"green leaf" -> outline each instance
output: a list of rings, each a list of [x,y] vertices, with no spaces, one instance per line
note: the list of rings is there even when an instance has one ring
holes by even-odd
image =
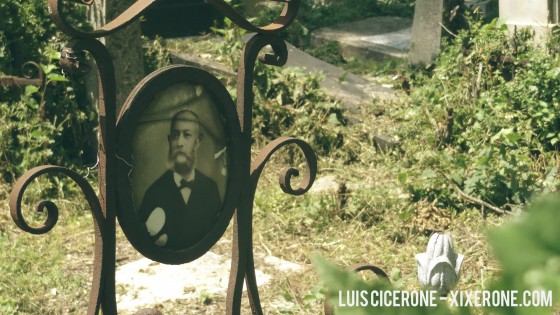
[[[38,92],[39,91],[39,87],[37,86],[28,85],[24,87],[26,88],[25,89],[24,94],[27,96],[29,96],[33,94]]]
[[[67,82],[69,81],[65,76],[55,73],[51,73],[47,75],[47,78],[51,81],[63,82]]]
[[[401,173],[398,173],[397,177],[398,181],[402,184],[406,184],[408,177],[408,173],[404,172],[399,172]]]
[[[390,273],[392,281],[398,281],[401,277],[401,270],[398,268],[393,268]]]
[[[341,125],[341,123],[338,118],[336,113],[333,113],[329,115],[328,122],[330,125],[337,126]]]
[[[437,177],[437,175],[434,171],[430,169],[425,169],[421,175],[422,178],[426,179],[433,178]]]

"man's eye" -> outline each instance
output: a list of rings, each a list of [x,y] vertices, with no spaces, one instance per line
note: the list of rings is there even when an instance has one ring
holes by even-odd
[[[180,136],[180,134],[178,133],[172,133],[171,136],[172,139],[178,139]]]

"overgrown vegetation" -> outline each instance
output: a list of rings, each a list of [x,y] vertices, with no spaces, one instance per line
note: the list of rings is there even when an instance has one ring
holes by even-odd
[[[560,232],[557,228],[557,207],[560,202],[560,198],[548,196],[531,205],[522,219],[515,222],[510,222],[499,229],[493,229],[488,237],[502,268],[501,273],[486,287],[490,290],[516,290],[520,292],[551,291],[552,303],[560,298],[560,266],[558,258],[560,254],[560,248],[557,241]],[[477,314],[481,312],[485,314],[552,314],[552,307],[489,307],[476,309],[465,307],[451,308],[445,303],[437,302],[437,307],[344,307],[338,309],[337,314],[370,314],[372,310],[382,314]],[[328,297],[332,305],[338,305],[338,291],[357,290],[378,291],[398,289],[398,284],[392,285],[382,279],[375,280],[373,284],[365,282],[351,271],[343,270],[317,256],[315,264],[327,288]],[[517,303],[522,303],[521,297]]]
[[[21,67],[30,60],[40,64],[46,76],[45,86],[39,87],[0,87],[0,154],[0,165],[2,180],[10,183],[18,176],[31,167],[44,164],[54,164],[63,165],[84,164],[84,157],[95,160],[95,153],[87,152],[96,137],[92,132],[97,122],[94,110],[85,106],[83,84],[75,81],[70,82],[64,77],[58,64],[60,50],[68,38],[61,35],[51,21],[47,10],[45,1],[33,0],[23,2],[10,0],[0,2],[0,75],[22,76]],[[83,6],[73,8],[74,17],[79,21],[85,21],[85,12]]]
[[[343,128],[347,123],[344,117],[344,109],[338,101],[326,95],[319,85],[321,74],[307,75],[301,69],[293,68],[281,68],[270,66],[259,62],[255,65],[254,82],[255,104],[253,110],[254,140],[260,148],[269,141],[283,135],[297,136],[309,141],[322,156],[343,154],[345,159],[353,159],[343,150],[339,150],[343,144]],[[231,21],[225,21],[226,28],[215,30],[221,36],[221,40],[216,43],[200,42],[193,41],[181,47],[200,49],[215,55],[217,60],[232,69],[237,69],[244,45],[242,37],[246,32],[232,25]]]
[[[400,73],[399,84],[410,86],[410,97],[388,103],[376,101],[363,109],[361,122],[351,125],[346,122],[344,105],[326,95],[320,88],[321,74],[306,75],[301,69],[268,67],[258,63],[255,70],[254,148],[259,149],[280,135],[294,136],[309,142],[319,155],[319,178],[331,176],[335,187],[298,198],[287,196],[278,189],[274,172],[289,164],[302,166],[297,150],[280,152],[275,156],[259,186],[254,209],[254,235],[257,264],[260,255],[275,255],[305,266],[303,274],[276,274],[272,284],[260,293],[263,300],[283,303],[266,303],[267,313],[296,314],[317,314],[321,312],[324,293],[310,264],[309,256],[315,251],[341,265],[370,261],[390,273],[396,287],[404,290],[419,289],[413,255],[424,250],[430,233],[437,231],[453,234],[456,250],[466,257],[458,290],[490,289],[489,280],[499,277],[499,266],[490,254],[485,236],[486,228],[501,224],[503,217],[481,217],[464,194],[507,210],[525,205],[538,193],[559,189],[559,95],[560,65],[553,40],[546,51],[531,44],[530,34],[521,32],[510,39],[499,20],[488,24],[472,21],[469,28],[450,38],[438,60],[430,67],[409,69]],[[66,230],[56,227],[47,241],[20,234],[6,214],[0,216],[0,273],[11,275],[0,280],[0,313],[40,313],[82,312],[88,294],[89,270],[85,272],[80,267],[91,261],[84,235],[92,235],[91,218],[67,190],[66,184],[53,179],[29,197],[35,202],[40,195],[58,196],[62,214],[70,214],[58,224],[68,224]],[[78,90],[63,78],[56,63],[58,44],[42,51],[36,43],[37,55],[50,80],[59,82],[44,89],[4,89],[0,95],[0,118],[6,123],[0,127],[0,166],[8,180],[33,166],[48,163],[84,163],[82,150],[84,137],[93,130],[95,114],[74,107],[80,103]],[[533,272],[536,285],[548,285],[547,279],[557,280],[557,252],[549,241],[559,239],[547,224],[555,223],[555,212],[535,210],[540,215],[491,237],[502,251],[496,254],[504,267],[499,281],[506,289],[528,284],[513,273]],[[311,30],[320,26],[376,14],[368,10],[383,3],[404,6],[401,14],[410,15],[413,1],[336,1],[310,9],[312,1],[306,1],[299,22],[290,28],[285,38],[303,43]],[[243,47],[242,32],[226,20],[226,29],[216,30],[219,40],[208,37],[175,44],[177,49],[206,54],[235,71]],[[167,64],[173,41],[156,39],[146,47],[147,68],[153,70]],[[395,73],[396,64],[368,64],[345,60],[350,70],[362,74]],[[376,150],[372,138],[377,133],[401,139],[402,150],[386,151]],[[201,313],[213,314],[223,298],[217,295],[211,298],[204,297],[197,307]],[[190,302],[164,305],[166,313],[182,314],[191,310]],[[15,30],[16,18],[0,10],[0,28]],[[123,254],[124,241],[121,234],[118,253],[119,265],[137,257],[139,253]],[[327,47],[317,55],[332,57],[331,62],[341,62],[336,47]],[[513,255],[527,248],[532,259],[519,264]],[[0,184],[0,206],[7,208],[8,188]],[[0,58],[9,75],[17,74],[16,66],[7,66],[8,50]],[[337,281],[352,276],[327,268],[329,276]],[[70,281],[64,281],[66,269],[77,271]],[[508,239],[513,239],[530,247],[513,247]],[[20,3],[2,2],[0,6],[17,8]],[[57,42],[63,42],[63,38],[46,36]],[[353,10],[339,10],[344,3]],[[47,260],[41,256],[51,251]],[[79,212],[72,211],[77,203]]]
[[[405,139],[405,146],[409,154],[405,155],[404,165],[408,166],[399,177],[403,184],[407,185],[415,200],[426,198],[438,201],[439,205],[461,207],[462,192],[496,206],[511,209],[528,202],[533,194],[558,190],[560,183],[558,172],[560,165],[558,150],[560,146],[560,96],[558,87],[560,83],[560,57],[552,50],[533,45],[531,34],[523,30],[510,37],[505,31],[506,27],[499,19],[487,24],[473,21],[469,29],[462,31],[447,45],[431,71],[415,71],[409,74],[413,92],[403,109],[397,116],[400,120],[413,122],[399,134]]]
[[[301,2],[301,8],[297,18],[291,26],[283,32],[282,36],[290,43],[302,49],[310,47],[311,32],[321,27],[330,26],[341,23],[349,22],[376,16],[391,16],[412,17],[414,10],[414,1],[410,0],[370,0],[366,1],[344,0],[305,0]],[[256,22],[259,26],[269,22],[274,18],[278,16],[278,10],[267,9],[263,11]]]

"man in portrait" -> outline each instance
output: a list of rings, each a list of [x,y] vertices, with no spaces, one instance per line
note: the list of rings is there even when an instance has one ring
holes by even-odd
[[[139,211],[140,220],[145,223],[147,231],[156,245],[172,249],[185,249],[201,240],[211,229],[218,217],[221,207],[221,200],[217,185],[215,181],[196,169],[197,151],[203,138],[199,117],[193,111],[183,110],[178,112],[173,116],[168,137],[170,169],[164,172],[154,183],[150,185],[143,197]]]

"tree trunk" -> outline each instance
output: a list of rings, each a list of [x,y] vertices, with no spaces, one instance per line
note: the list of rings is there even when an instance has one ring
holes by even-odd
[[[142,41],[139,21],[136,21],[114,34],[101,39],[107,47],[112,57],[116,74],[117,90],[117,113],[118,113],[127,97],[134,87],[145,75],[143,60]],[[99,28],[112,20],[129,7],[135,0],[129,0],[121,1],[115,0],[95,0],[89,11],[89,19],[94,28]],[[92,83],[96,85],[96,74],[88,82],[88,86],[89,94],[93,94],[97,98],[97,87],[92,85]],[[92,98],[95,104],[97,102]]]
[[[117,117],[127,97],[134,87],[145,76],[143,59],[142,42],[139,22],[136,21],[112,35],[100,39],[107,47],[111,55],[114,64],[116,79],[116,109]],[[135,1],[133,0],[120,1],[116,0],[95,0],[88,11],[88,18],[91,25],[96,29],[108,23],[116,17]],[[97,71],[93,71],[85,77],[88,104],[97,111],[98,91]],[[89,141],[92,145],[84,150],[85,163],[94,164],[97,159],[98,144],[97,132],[91,134]]]

